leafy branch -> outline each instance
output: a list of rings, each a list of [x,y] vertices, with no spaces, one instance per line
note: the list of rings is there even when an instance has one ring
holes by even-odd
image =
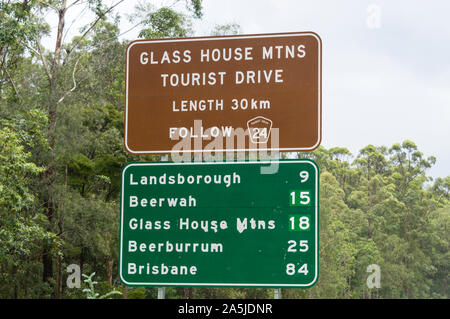
[[[122,295],[121,291],[113,290],[105,294],[100,296],[100,294],[95,292],[95,285],[99,283],[95,281],[92,279],[95,274],[95,272],[88,276],[84,274],[81,275],[85,278],[84,282],[87,283],[88,287],[82,290],[86,295],[87,299],[106,299],[114,295]]]

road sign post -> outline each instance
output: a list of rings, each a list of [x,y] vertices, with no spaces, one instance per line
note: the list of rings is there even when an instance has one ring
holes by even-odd
[[[277,174],[260,174],[261,167],[274,162],[261,161],[210,163],[132,163],[125,166],[122,173],[119,274],[122,283],[132,286],[211,286],[236,287],[311,287],[318,279],[318,243],[319,204],[318,189],[319,185],[317,164],[309,160],[278,160],[279,168]]]

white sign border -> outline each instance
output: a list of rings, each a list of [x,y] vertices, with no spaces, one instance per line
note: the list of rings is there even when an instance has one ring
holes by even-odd
[[[289,160],[285,161],[275,160],[273,161],[262,161],[230,162],[215,162],[171,163],[157,162],[159,163],[130,163],[125,166],[122,172],[121,201],[120,232],[119,270],[119,276],[121,281],[128,286],[174,286],[205,287],[257,287],[290,288],[308,288],[314,286],[317,281],[319,272],[319,258],[318,253],[319,237],[319,216],[318,212],[319,188],[319,172],[317,164],[311,160]],[[122,273],[123,230],[124,222],[123,224],[124,183],[123,183],[126,170],[130,167],[135,166],[180,165],[215,165],[238,164],[272,164],[274,163],[282,164],[297,163],[309,163],[314,167],[316,175],[315,188],[316,189],[315,204],[315,275],[313,280],[307,284],[263,284],[227,283],[146,283],[140,282],[136,283],[127,281],[123,278]]]
[[[312,151],[320,145],[322,137],[322,123],[321,119],[322,107],[322,80],[321,76],[322,70],[322,44],[320,36],[313,32],[310,31],[306,32],[272,34],[250,35],[243,35],[215,37],[202,37],[181,39],[143,40],[135,40],[128,45],[126,52],[126,85],[125,108],[125,121],[124,142],[124,146],[127,151],[132,154],[170,154],[179,152],[180,151],[169,150],[147,151],[133,151],[128,145],[128,108],[129,76],[129,52],[132,47],[139,44],[177,42],[207,41],[216,40],[244,39],[257,38],[264,38],[301,36],[312,36],[317,40],[318,46],[318,130],[318,137],[316,142],[312,147],[296,148],[276,148],[254,149],[229,149],[213,150],[216,152],[251,152],[260,151],[264,152],[271,151]],[[184,153],[203,153],[206,151],[202,150],[183,150]]]

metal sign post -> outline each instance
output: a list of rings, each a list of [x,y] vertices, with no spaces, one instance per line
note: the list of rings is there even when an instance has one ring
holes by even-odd
[[[280,299],[282,298],[281,293],[281,289],[279,288],[275,289],[274,290],[274,299]]]
[[[165,292],[166,288],[164,287],[158,287],[158,294],[157,299],[165,299]]]

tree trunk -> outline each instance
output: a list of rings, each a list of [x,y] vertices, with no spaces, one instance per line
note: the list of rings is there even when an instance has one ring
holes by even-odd
[[[55,138],[56,118],[57,104],[55,88],[60,56],[65,19],[66,7],[66,0],[62,0],[59,12],[59,17],[57,35],[53,60],[51,70],[51,78],[49,78],[50,85],[49,87],[48,124],[48,133],[49,153],[50,157],[46,168],[45,175],[46,186],[45,193],[45,198],[47,202],[46,209],[46,215],[51,225],[55,210],[55,204],[53,196],[53,188],[55,180],[55,175],[54,164],[55,156],[54,152],[55,146]],[[48,282],[53,276],[53,262],[51,254],[51,245],[45,242],[43,253],[43,281]]]
[[[184,288],[184,299],[193,299],[193,291],[194,293],[193,289],[195,288],[191,287],[187,287],[189,288]]]
[[[84,257],[84,249],[86,248],[82,247],[80,252],[79,259],[80,273],[83,274]]]
[[[107,266],[107,280],[110,285],[112,285],[112,276],[113,264],[114,262],[112,261],[108,261]]]
[[[43,280],[44,282],[48,282],[51,277],[52,279],[53,275],[53,262],[51,254],[51,247],[49,247],[48,241],[44,241],[43,252],[42,260],[43,266]]]
[[[59,255],[57,263],[58,267],[57,278],[57,288],[55,296],[56,299],[61,299],[62,293],[62,284],[63,280],[62,269],[62,264],[63,262],[61,257]]]

